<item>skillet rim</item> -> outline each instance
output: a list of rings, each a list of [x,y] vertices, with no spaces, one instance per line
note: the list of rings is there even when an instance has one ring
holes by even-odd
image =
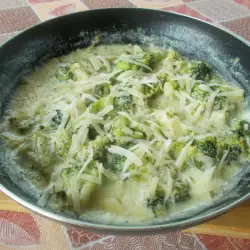
[[[193,226],[203,223],[208,220],[223,214],[237,205],[242,203],[250,198],[250,191],[243,196],[238,198],[233,202],[228,205],[224,206],[205,215],[194,215],[194,219],[193,217],[187,219],[183,218],[181,222],[162,222],[162,224],[140,224],[136,225],[124,224],[110,224],[91,222],[80,219],[73,218],[66,215],[60,214],[39,206],[35,203],[32,203],[19,197],[3,185],[0,180],[0,190],[17,202],[35,213],[62,223],[86,228],[93,231],[103,232],[116,234],[137,233],[141,234],[145,233],[157,233],[160,231],[168,231],[187,228]],[[195,20],[197,22],[203,23],[230,35],[250,48],[250,44],[247,40],[222,26],[217,26],[210,22],[183,14],[159,9],[141,8],[133,8],[129,7],[123,8],[116,7],[118,8],[108,8],[87,10],[73,13],[44,21],[34,25],[23,31],[22,31],[10,38],[0,45],[0,50],[2,50],[8,43],[24,33],[29,32],[45,24],[62,19],[71,17],[72,18],[76,15],[80,15],[86,12],[101,12],[118,10],[139,11],[147,10],[145,11],[158,12],[168,16],[168,13],[178,16]]]

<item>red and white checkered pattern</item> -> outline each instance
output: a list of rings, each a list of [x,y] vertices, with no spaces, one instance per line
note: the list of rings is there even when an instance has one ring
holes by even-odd
[[[152,236],[136,237],[120,237],[109,235],[99,235],[82,230],[76,229],[71,227],[67,228],[41,217],[23,213],[4,211],[0,211],[0,250],[4,249],[55,250],[70,249],[74,250],[89,249],[95,250],[105,249],[128,250],[132,249],[141,250],[148,250],[165,249],[172,250],[185,249],[196,250],[201,249],[222,250],[241,249],[250,250],[250,240],[239,239],[227,237],[203,235],[191,233],[178,232],[162,234]],[[196,17],[225,27],[250,41],[250,0],[27,0],[0,0],[0,43],[9,38],[18,32],[39,22],[57,16],[88,9],[114,7],[135,7],[155,8],[168,10]]]

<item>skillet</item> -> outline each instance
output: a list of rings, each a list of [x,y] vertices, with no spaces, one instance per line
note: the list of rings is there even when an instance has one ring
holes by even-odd
[[[249,99],[250,62],[250,47],[246,42],[225,31],[200,20],[173,13],[155,10],[126,8],[126,9],[118,8],[114,9],[107,9],[93,10],[76,13],[61,17],[39,24],[21,33],[4,44],[0,48],[0,116],[4,114],[8,101],[18,85],[20,76],[50,58],[68,53],[73,50],[89,46],[93,38],[97,35],[101,35],[103,43],[129,43],[147,45],[153,44],[163,47],[171,47],[178,50],[183,55],[207,62],[227,80],[238,83],[245,91],[246,98]],[[245,166],[238,177],[240,181],[228,192],[211,206],[202,208],[198,211],[165,221],[147,225],[115,225],[83,220],[67,214],[54,212],[48,208],[39,207],[36,203],[37,199],[35,193],[19,172],[12,168],[8,158],[4,157],[4,149],[3,142],[1,142],[0,159],[0,189],[19,203],[37,213],[65,224],[83,227],[97,232],[128,235],[156,233],[186,228],[203,222],[227,211],[250,197],[250,180],[249,167]]]

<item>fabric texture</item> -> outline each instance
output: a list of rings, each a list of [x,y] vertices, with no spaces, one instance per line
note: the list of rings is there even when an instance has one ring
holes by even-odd
[[[86,249],[98,250],[105,249],[128,250],[132,249],[141,250],[156,250],[160,249],[175,250],[181,249],[200,250],[209,249],[213,250],[250,249],[250,240],[220,236],[205,235],[192,233],[188,233],[180,231],[150,236],[136,237],[119,237],[111,235],[102,235],[71,227],[66,227],[42,217],[30,214],[6,211],[2,211],[0,206],[0,250],[19,249],[40,250],[61,250],[65,249],[80,250]],[[201,19],[230,30],[250,41],[250,0],[26,0],[0,0],[0,44],[20,31],[21,31],[39,22],[59,16],[79,11],[83,11],[89,9],[115,7],[139,7],[161,9],[188,15]]]

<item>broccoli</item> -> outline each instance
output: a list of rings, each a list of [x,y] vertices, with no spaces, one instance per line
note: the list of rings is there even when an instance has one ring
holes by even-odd
[[[117,68],[123,71],[132,70],[133,65],[132,64],[128,62],[124,61],[119,61],[116,65]],[[138,66],[136,65],[134,65],[134,66]]]
[[[143,85],[143,89],[142,91],[146,98],[153,98],[163,93],[163,89],[165,82],[170,80],[169,76],[166,74],[160,74],[156,77],[158,78],[158,82],[152,84],[151,83],[152,87],[146,86],[148,85]],[[172,81],[174,86],[174,89],[178,89],[178,85],[179,86],[176,82],[177,81]]]
[[[237,133],[231,133],[226,136],[227,137],[219,138],[217,140],[217,160],[220,161],[227,150],[228,152],[228,153],[225,160],[226,163],[229,164],[234,161],[236,161],[238,160],[240,155],[243,154],[244,154],[248,151],[248,147],[244,138],[237,135]]]
[[[183,142],[175,141],[177,142],[173,142],[169,151],[169,155],[172,159],[176,160],[179,156],[183,148],[185,147],[186,143],[187,142]],[[197,152],[197,148],[196,147],[191,145],[188,149],[185,162],[182,165],[180,169],[182,171],[186,169],[189,165],[188,160],[193,158]]]
[[[185,144],[184,142],[179,142],[175,141],[177,142],[173,142],[171,147],[169,151],[169,154],[171,158],[177,159],[182,149],[184,148]]]
[[[89,144],[90,145],[92,146],[94,154],[93,158],[98,160],[102,160],[106,152],[107,147],[110,145],[110,140],[108,136],[106,135],[103,136],[99,135],[95,138],[95,140],[90,141]]]
[[[79,70],[80,68],[80,64],[78,63],[73,63],[70,67],[68,66],[64,67],[60,67],[56,73],[55,72],[55,77],[60,81],[66,81],[70,79],[75,81],[79,79],[78,78],[77,74],[80,75],[85,75],[85,73]]]
[[[56,115],[51,119],[51,125],[54,126],[58,126],[60,125],[62,121],[63,115],[62,111],[57,109],[56,111]]]
[[[185,147],[186,143],[187,142],[174,141],[176,142],[173,142],[169,151],[169,155],[173,158],[175,159],[178,158],[179,154],[180,154],[182,149]],[[188,150],[187,156],[190,157],[192,157],[197,151],[196,147],[192,146],[190,146]]]
[[[163,93],[163,85],[159,82],[152,84],[152,88],[146,85],[143,85],[143,94],[144,94],[146,98],[153,98]]]
[[[173,191],[171,195],[171,197],[174,202],[174,203],[183,202],[190,198],[190,186],[188,182],[186,181],[185,181],[180,180],[176,181]]]
[[[161,195],[154,197],[151,199],[147,199],[147,206],[153,208],[158,207],[156,206],[160,205],[162,206],[164,202],[164,197]]]
[[[109,95],[110,93],[111,84],[109,83],[104,83],[106,84],[102,84],[95,86],[95,88],[93,90],[93,94],[98,97],[100,98],[101,96],[101,98]]]
[[[162,73],[158,75],[157,78],[159,82],[158,85],[161,86],[161,90],[163,90],[164,85],[166,82],[170,84],[173,90],[179,90],[180,88],[180,84],[179,86],[178,81],[174,80],[172,80],[170,76],[166,73]]]
[[[145,139],[146,137],[146,133],[145,135],[144,131],[137,127],[133,128],[132,127],[133,134],[131,136],[132,138],[137,139]]]
[[[131,126],[130,122],[127,118],[122,116],[119,116],[114,119],[114,120],[111,127],[111,132],[115,139],[118,144],[123,144],[124,142],[122,138],[123,137],[129,135],[124,131],[129,128],[131,133],[129,136],[136,139],[140,139],[145,138],[146,135],[145,134],[139,127],[140,126],[133,126],[131,129],[130,125]]]
[[[79,76],[82,76],[86,74],[81,70],[80,69],[81,65],[78,63],[74,63],[70,66],[69,71],[68,73],[70,78],[71,79],[75,81],[79,80],[82,78]]]
[[[194,143],[195,146],[204,154],[210,157],[215,158],[216,158],[217,152],[217,147],[216,142],[217,142],[215,137],[207,137],[207,138],[200,140],[196,140]]]
[[[146,52],[140,61],[137,61],[147,66],[152,69],[165,57],[159,53],[154,54],[150,52]],[[148,69],[142,66],[124,61],[119,61],[116,65],[117,68],[123,71],[130,70],[140,70],[146,72],[148,72]]]
[[[217,97],[219,96],[215,97],[215,99],[213,105],[213,109],[216,110],[222,110],[225,106],[226,105],[228,100],[227,97],[223,96]]]
[[[151,53],[153,52],[147,52],[143,57],[141,62],[149,67],[149,68],[154,69],[160,64],[165,57],[165,54],[161,52]],[[144,68],[143,70],[147,72],[147,69]]]
[[[109,105],[113,105],[113,97],[109,96],[105,97],[104,97],[93,103],[89,106],[89,110],[91,113],[95,113],[95,114],[99,112],[103,109]]]
[[[127,95],[129,96],[125,96],[115,97],[113,103],[115,109],[120,111],[123,110],[130,110],[134,107],[133,96],[131,95]]]
[[[159,194],[154,197],[150,199],[147,199],[146,202],[147,202],[146,204],[148,208],[152,209],[153,212],[155,216],[159,217],[160,216],[164,215],[164,213],[166,210],[166,204],[164,202],[164,198],[163,196]]]
[[[170,79],[172,78],[170,77],[167,78],[168,83],[170,83],[172,87],[173,90],[179,90],[180,88],[180,84],[179,86],[178,81]]]
[[[204,62],[200,62],[193,70],[192,75],[196,80],[209,81],[211,79],[211,75],[212,71],[210,67],[205,63]]]
[[[234,126],[234,128],[236,132],[240,137],[249,136],[250,136],[250,123],[244,120],[240,120],[236,122]]]
[[[195,84],[192,89],[191,92],[191,96],[196,99],[202,101],[206,98],[207,98],[208,94],[209,93],[203,90],[198,86],[201,84]]]
[[[98,135],[98,134],[95,128],[91,125],[87,128],[89,128],[88,135],[88,139],[91,140],[95,140]]]
[[[169,108],[166,112],[167,116],[170,118],[172,118],[176,116],[176,112],[174,110],[170,109]]]
[[[106,164],[104,165],[107,165],[107,169],[109,169],[114,172],[120,172],[123,168],[123,166],[126,160],[126,157],[116,154],[113,154],[108,152],[106,155]]]
[[[129,127],[130,123],[128,119],[127,118],[122,116],[118,116],[113,122],[111,128],[111,132],[118,144],[122,144],[123,142],[124,141],[120,138],[127,135],[126,134],[124,128],[125,128]]]
[[[113,121],[112,125],[111,130],[119,129],[119,128],[123,129],[123,128],[131,126],[130,125],[130,121],[128,120],[129,119],[123,116],[119,116],[117,117],[113,120]]]
[[[67,67],[60,67],[55,74],[55,76],[57,79],[57,80],[61,81],[65,81],[71,79],[72,79],[73,76],[72,75],[69,71],[70,68],[66,66]]]
[[[49,201],[50,206],[55,210],[59,212],[61,212],[66,209],[67,209],[69,205],[67,201],[67,193],[66,195],[65,191],[60,191],[58,192],[52,193],[50,198]]]
[[[161,73],[157,75],[157,78],[162,85],[163,83],[164,85],[165,81],[166,83],[169,77],[167,73]]]
[[[155,196],[146,200],[146,206],[151,209],[156,217],[158,217],[166,215],[167,203],[165,203],[164,198],[163,192],[161,192],[157,191]]]
[[[203,167],[203,162],[198,160],[194,157],[193,156],[193,160],[192,158],[193,162],[198,169],[203,170],[204,170]]]
[[[94,101],[87,98],[85,98],[83,102],[83,106],[82,104],[83,107],[82,107],[85,111],[85,108],[89,107],[92,103],[93,104]]]
[[[152,53],[146,53],[143,57],[141,63],[145,65],[146,65],[152,69],[154,68],[155,64],[157,61],[157,60],[156,56]],[[148,69],[143,69],[146,70]]]

